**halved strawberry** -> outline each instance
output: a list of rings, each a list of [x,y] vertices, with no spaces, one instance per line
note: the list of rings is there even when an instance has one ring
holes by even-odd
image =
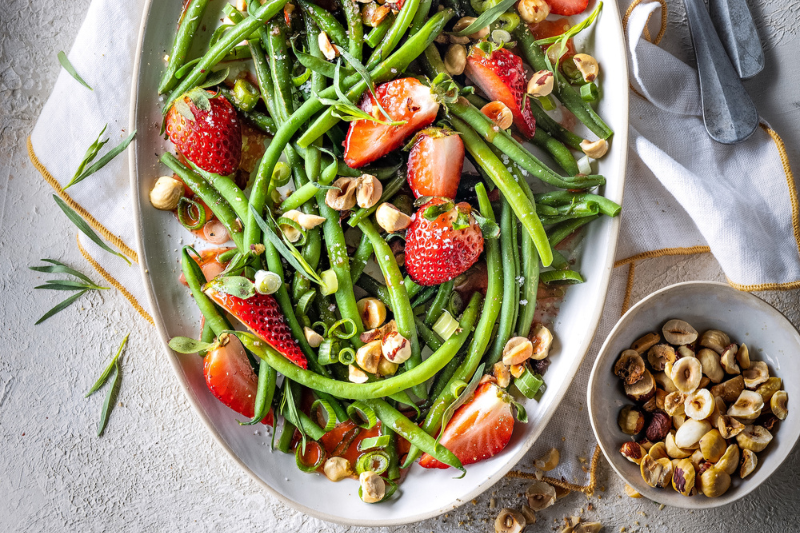
[[[224,309],[238,319],[253,333],[302,369],[307,369],[307,361],[298,344],[293,337],[277,302],[273,296],[257,293],[246,300],[217,290],[215,286],[215,280],[204,286],[204,292]]]
[[[472,398],[456,410],[452,418],[444,429],[439,442],[456,455],[463,465],[472,464],[495,455],[504,449],[510,440],[514,426],[514,417],[508,395],[494,383],[492,378],[486,378],[479,384]],[[427,454],[423,454],[419,464],[425,468],[446,468],[449,467]]]
[[[467,270],[477,261],[483,249],[484,239],[480,228],[471,213],[471,206],[465,202],[454,205],[452,201],[444,198],[434,198],[422,206],[412,217],[412,221],[406,234],[405,257],[405,264],[408,274],[416,283],[427,286],[440,284],[453,279]]]
[[[166,132],[179,153],[205,171],[221,175],[230,175],[237,169],[241,158],[242,144],[242,136],[241,125],[236,111],[225,97],[199,88],[195,88],[176,99],[168,112],[166,120]]]
[[[464,159],[464,145],[459,135],[450,130],[439,128],[428,128],[418,133],[415,139],[414,145],[409,154],[407,166],[407,179],[412,191],[417,198],[423,196],[455,198],[459,186]]]
[[[254,408],[257,391],[258,379],[250,364],[244,348],[238,338],[230,335],[226,344],[208,352],[204,359],[204,376],[210,392],[225,405],[245,417],[250,418],[254,417]],[[262,420],[262,424],[273,425],[273,414],[271,408],[269,412]]]
[[[492,101],[499,101],[506,105],[512,112],[514,119],[514,123],[523,135],[528,138],[534,137],[535,129],[535,119],[531,112],[529,99],[525,99],[525,106],[522,105],[527,83],[521,58],[503,48],[494,50],[488,55],[478,46],[474,46],[468,58],[465,73]]]
[[[375,90],[375,99],[370,93],[366,94],[360,105],[362,110],[381,121],[388,121],[376,104],[376,100],[393,121],[405,121],[403,125],[392,126],[368,120],[358,120],[351,122],[345,142],[345,162],[352,168],[358,168],[378,159],[401,146],[405,140],[419,130],[431,124],[439,111],[439,104],[429,87],[414,78],[402,78],[378,85]]]
[[[538,23],[529,25],[531,32],[537,40],[553,37],[564,34],[572,25],[568,18],[562,18],[555,20],[545,20]],[[576,51],[573,40],[568,38],[565,51],[561,58],[562,61],[575,55]],[[551,45],[542,45],[542,49],[546,52]],[[559,49],[561,45],[556,45]]]
[[[557,15],[568,16],[575,15],[583,12],[587,8],[589,0],[545,0],[550,7],[550,12]]]

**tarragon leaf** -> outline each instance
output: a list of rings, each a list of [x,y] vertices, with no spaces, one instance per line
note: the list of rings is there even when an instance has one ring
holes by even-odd
[[[64,187],[65,190],[71,186],[78,183],[102,168],[118,155],[126,149],[136,134],[136,129],[131,134],[118,145],[113,148],[99,159],[98,161],[75,177]],[[80,170],[82,168],[83,164],[79,169]]]
[[[59,51],[57,55],[59,61],[62,66],[74,79],[80,83],[89,90],[93,91],[92,87],[87,84],[77,72],[63,51]]]
[[[91,240],[104,250],[123,259],[130,267],[131,263],[130,260],[122,254],[111,249],[94,231],[83,218],[79,215],[62,200],[57,196],[53,194],[53,198],[56,203],[75,226]]]
[[[85,397],[89,396],[101,388],[116,365],[122,351],[126,345],[130,334],[127,334],[122,341],[115,355],[94,384],[86,394]]]

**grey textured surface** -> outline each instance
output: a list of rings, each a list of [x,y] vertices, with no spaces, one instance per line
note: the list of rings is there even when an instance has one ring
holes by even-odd
[[[310,519],[273,500],[225,456],[197,420],[177,383],[150,326],[132,312],[120,293],[110,291],[85,297],[78,305],[34,329],[33,321],[57,301],[30,290],[42,277],[26,268],[42,257],[54,257],[90,272],[75,246],[73,232],[64,230],[54,213],[49,189],[29,163],[24,143],[59,71],[56,51],[69,48],[90,0],[2,0],[0,7],[0,292],[2,299],[0,338],[4,349],[0,357],[0,531],[238,531],[357,532],[363,529],[342,527]],[[797,531],[800,454],[797,448],[782,469],[750,498],[719,510],[692,513],[626,497],[621,483],[601,460],[598,491],[592,498],[574,493],[540,514],[534,531],[555,530],[563,517],[576,514],[604,523],[607,531],[765,531]],[[762,114],[783,136],[795,167],[800,169],[800,105],[796,71],[789,67],[800,50],[797,36],[800,1],[762,0],[750,3],[765,47],[767,66],[762,74],[745,84]],[[496,496],[498,506],[519,506],[526,482],[506,478],[476,501],[445,517],[387,531],[415,533],[434,531],[491,532],[489,499]],[[714,258],[707,255],[647,260],[638,264],[633,301],[673,282],[694,279],[725,280]],[[124,374],[118,404],[103,438],[94,436],[103,395],[83,398],[110,353],[129,330],[132,338],[123,362]],[[684,58],[690,45],[680,4],[672,2],[666,48]],[[758,293],[800,326],[800,291]],[[609,309],[601,329],[615,322],[618,310]],[[524,464],[543,451],[535,446]],[[586,387],[579,379],[573,386]]]

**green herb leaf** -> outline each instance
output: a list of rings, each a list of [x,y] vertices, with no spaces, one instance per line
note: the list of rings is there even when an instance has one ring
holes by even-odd
[[[211,73],[210,76],[198,87],[206,88],[218,85],[224,81],[228,78],[230,71],[229,67],[223,70],[219,70]],[[200,106],[197,107],[200,108]]]
[[[34,287],[34,289],[57,290],[96,290],[100,289],[105,290],[109,288],[105,287],[99,287],[93,284],[87,284],[71,280],[49,280],[43,285]]]
[[[43,266],[29,267],[30,270],[45,273],[60,273],[72,275],[92,285],[96,286],[92,280],[87,276],[77,271],[58,261],[50,259],[42,259],[41,261],[50,263],[54,266]]]
[[[284,388],[283,403],[281,411],[284,413],[288,411],[290,421],[294,424],[301,436],[302,452],[305,453],[306,439],[306,433],[297,410],[296,402],[293,395],[292,386],[292,382],[285,378],[283,386]]]
[[[335,76],[335,65],[329,62],[298,50],[294,48],[294,53],[299,63],[310,70],[331,79]]]
[[[485,11],[474,21],[468,26],[459,32],[451,33],[451,35],[462,37],[470,35],[488,26],[497,20],[498,18],[515,4],[517,0],[503,0],[503,1]]]
[[[170,348],[176,352],[183,354],[192,354],[208,350],[213,348],[215,344],[202,341],[186,337],[173,337],[168,344]]]
[[[533,45],[538,45],[553,44],[548,50],[554,46],[559,46],[559,50],[557,55],[558,59],[554,67],[550,60],[549,53],[545,53],[545,61],[551,71],[556,72],[561,58],[567,49],[567,45],[568,41],[593,23],[601,11],[603,6],[603,2],[599,1],[597,6],[593,12],[585,19],[578,24],[571,27],[563,34],[541,39],[535,41]]]
[[[126,345],[130,334],[127,334],[122,341],[115,355],[94,384],[86,394],[85,397],[88,397],[101,388],[116,365],[122,351]]]
[[[101,413],[101,418],[98,427],[97,436],[101,436],[108,422],[109,417],[115,403],[121,373],[118,361],[114,366],[114,378],[108,390]]]
[[[40,318],[34,325],[37,325],[43,322],[52,316],[56,314],[64,309],[73,303],[89,289],[77,293],[71,296],[57,305],[51,309]]]
[[[441,215],[449,211],[455,207],[452,201],[446,201],[446,202],[439,204],[432,205],[426,208],[422,213],[424,218],[429,221],[434,221]]]
[[[499,225],[492,221],[482,216],[475,212],[472,213],[480,229],[482,234],[485,239],[497,239],[500,235],[500,229]]]
[[[113,148],[99,159],[99,160],[90,167],[73,178],[64,188],[65,190],[71,186],[78,183],[102,168],[118,155],[126,149],[136,134],[136,129],[131,134],[118,145]],[[80,171],[83,165],[89,161],[85,161],[79,168]]]
[[[238,276],[227,276],[216,278],[207,285],[217,291],[225,293],[243,299],[247,299],[253,297],[256,293],[254,283],[246,277]]]
[[[63,51],[59,51],[57,56],[59,61],[62,66],[73,78],[84,86],[88,89],[93,91],[92,87],[87,84],[81,77],[74,68]]]
[[[101,141],[101,137],[107,128],[107,123],[99,134],[97,138],[87,150],[85,154],[84,158],[75,173],[72,179],[65,189],[75,182],[75,181],[83,172],[87,164],[91,163],[97,155],[100,149],[109,142],[109,139]]]
[[[441,430],[435,442],[438,445],[439,440],[456,409],[468,401],[477,388],[481,378],[483,377],[485,363],[482,363],[475,372],[469,384],[461,393],[458,397],[445,411],[442,418]]]
[[[123,259],[130,267],[131,263],[127,257],[120,253],[115,251],[108,246],[80,216],[62,200],[57,196],[53,194],[53,198],[56,203],[75,226],[91,240],[104,250]]]

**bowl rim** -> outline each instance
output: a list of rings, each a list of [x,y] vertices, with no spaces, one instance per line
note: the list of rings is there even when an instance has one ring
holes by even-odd
[[[491,476],[472,490],[451,502],[432,511],[383,520],[354,520],[321,512],[283,495],[263,480],[240,459],[215,428],[212,421],[192,394],[177,357],[168,346],[169,338],[163,316],[158,312],[154,318],[154,324],[176,378],[180,384],[189,403],[213,438],[236,464],[272,496],[291,508],[313,517],[337,524],[367,527],[383,527],[409,524],[436,517],[463,505],[482,494],[500,480],[520,461],[543,432],[572,383],[591,346],[594,335],[598,329],[604,306],[599,303],[590,317],[588,328],[591,332],[580,346],[567,371],[565,380],[554,392],[552,407],[520,445],[518,451],[507,458],[505,463]],[[148,302],[152,310],[159,309],[153,287],[149,280],[148,262],[144,250],[143,222],[141,217],[138,160],[138,141],[135,137],[128,148],[131,201],[134,209],[136,246],[139,252],[139,266]],[[606,194],[621,204],[623,199],[628,157],[629,93],[624,94],[624,105],[617,115],[624,126],[614,132],[614,144],[620,155],[620,167],[612,190],[606,183]],[[129,127],[135,130],[139,109],[139,83],[145,33],[150,11],[156,0],[144,0],[143,12],[135,52],[129,108]],[[628,87],[629,74],[626,42],[617,0],[604,0],[606,14],[610,19],[611,27],[608,32],[616,34],[616,42],[621,43],[622,86]],[[598,300],[604,302],[608,292],[620,230],[621,220],[619,216],[606,221],[610,226],[610,239],[608,245],[608,258],[600,272],[601,282]]]
[[[757,306],[761,306],[770,313],[774,313],[784,321],[800,340],[800,331],[783,313],[768,302],[759,298],[750,292],[740,291],[726,283],[714,281],[695,280],[677,283],[660,289],[648,295],[634,305],[622,315],[608,334],[599,350],[591,371],[586,390],[589,419],[596,440],[604,456],[616,474],[627,484],[629,480],[627,475],[618,469],[612,456],[616,459],[616,449],[612,450],[607,448],[597,429],[594,400],[592,393],[595,379],[599,374],[602,360],[610,356],[607,352],[610,342],[627,324],[627,319],[641,307],[652,299],[681,287],[694,285],[732,291],[745,296],[749,302]],[[733,499],[713,498],[680,498],[677,503],[669,502],[669,506],[688,509],[709,509],[727,505],[741,499],[749,494],[772,476],[777,469],[785,462],[800,439],[797,436],[783,457],[778,457],[763,480],[755,483],[747,483],[741,486]],[[660,499],[651,497],[651,493],[663,494],[660,489],[648,488],[640,494],[653,502],[663,503]]]

